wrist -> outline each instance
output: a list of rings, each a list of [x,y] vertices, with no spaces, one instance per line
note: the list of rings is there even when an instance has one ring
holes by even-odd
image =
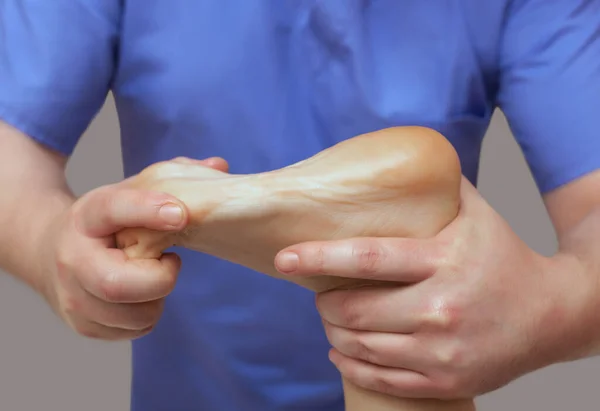
[[[34,210],[21,209],[17,215],[21,218],[15,218],[7,231],[8,236],[2,239],[7,251],[3,261],[6,265],[6,270],[21,280],[45,298],[47,298],[48,278],[52,268],[53,260],[53,251],[57,241],[58,228],[64,214],[74,202],[74,197],[62,191],[53,191],[36,196],[36,200],[27,201],[39,209]],[[38,206],[43,203],[43,207]]]
[[[59,236],[67,216],[67,213],[75,201],[74,196],[62,192],[54,195],[48,200],[52,203],[45,213],[40,215],[38,220],[33,222],[32,231],[32,261],[34,265],[29,280],[32,287],[47,300],[52,292],[51,287],[53,275],[55,268],[55,260],[56,248],[59,242]]]
[[[544,340],[540,342],[540,346],[546,346],[550,353],[549,360],[545,365],[551,365],[557,363],[574,361],[600,354],[600,321],[597,314],[600,307],[598,299],[599,284],[597,276],[591,271],[589,265],[577,255],[565,252],[560,252],[546,260],[544,275],[544,280],[550,282],[554,290],[548,295],[542,296],[545,300],[545,325],[546,329],[540,334]]]

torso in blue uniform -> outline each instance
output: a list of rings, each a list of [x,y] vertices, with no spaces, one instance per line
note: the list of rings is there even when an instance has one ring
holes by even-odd
[[[340,141],[362,133],[397,125],[423,125],[441,131],[459,151],[464,174],[475,183],[481,143],[496,103],[502,104],[542,191],[548,191],[598,166],[599,40],[595,16],[600,16],[599,1],[483,0],[173,0],[0,0],[0,45],[8,58],[0,61],[0,116],[42,142],[68,155],[111,88],[118,108],[126,176],[134,174],[151,163],[179,156],[202,158],[220,155],[229,161],[232,173],[252,173],[280,168],[308,157]],[[314,305],[314,295],[299,287],[199,253],[178,249],[184,264],[175,290],[168,298],[162,319],[152,334],[133,342],[132,411],[342,411],[344,407],[339,374],[327,357],[329,347]]]
[[[466,2],[445,1],[434,7],[421,1],[198,1],[127,0],[124,14],[119,67],[113,88],[122,126],[124,160],[127,176],[153,162],[178,156],[204,157],[221,156],[230,162],[232,173],[250,173],[279,168],[305,158],[354,135],[394,125],[411,124],[427,125],[440,131],[460,149],[465,174],[475,179],[480,145],[491,115],[490,96],[495,86],[484,70],[493,67],[493,56],[488,50],[497,40],[501,13],[482,21],[462,5]],[[179,250],[184,264],[175,290],[168,300],[162,320],[151,335],[133,343],[134,370],[133,411],[343,411],[343,401],[339,374],[327,357],[329,346],[315,308],[313,294],[298,287],[205,255]]]

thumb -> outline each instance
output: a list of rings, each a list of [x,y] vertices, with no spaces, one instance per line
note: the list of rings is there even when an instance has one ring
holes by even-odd
[[[127,227],[139,227],[164,231],[178,231],[187,225],[188,215],[187,209],[181,201],[166,193],[120,187],[116,185],[103,187],[95,190],[80,199],[73,207],[72,213],[75,226],[84,236],[99,238],[109,236]]]

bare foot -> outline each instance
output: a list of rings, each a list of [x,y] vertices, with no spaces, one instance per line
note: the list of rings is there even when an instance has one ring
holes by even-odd
[[[365,236],[390,237],[431,237],[440,232],[458,214],[461,171],[458,156],[450,143],[436,131],[420,127],[395,127],[358,136],[338,144],[303,161],[275,171],[249,175],[234,175],[226,173],[226,165],[217,165],[221,170],[201,166],[195,160],[181,159],[154,164],[127,181],[134,187],[166,192],[180,199],[189,209],[189,224],[182,233],[155,232],[145,229],[127,229],[117,234],[117,244],[132,258],[158,258],[166,248],[176,245],[208,254],[242,265],[271,276],[293,282],[316,292],[369,285],[366,281],[325,276],[299,279],[279,274],[274,265],[275,255],[285,247],[305,241],[340,239]],[[473,402],[410,401],[363,390],[344,381],[347,410],[391,411],[474,410]]]

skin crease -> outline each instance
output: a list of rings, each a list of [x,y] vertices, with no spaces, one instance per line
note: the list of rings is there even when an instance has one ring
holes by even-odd
[[[274,258],[282,248],[301,241],[343,239],[362,236],[425,238],[435,236],[458,215],[461,177],[460,165],[456,152],[445,138],[433,130],[420,127],[397,127],[357,136],[338,144],[306,160],[279,170],[253,175],[233,175],[203,167],[189,159],[178,159],[152,165],[125,183],[131,187],[169,193],[184,203],[189,213],[189,222],[185,229],[177,234],[132,228],[120,231],[116,237],[117,244],[132,260],[158,259],[166,248],[175,245],[210,254],[277,278],[290,281],[316,292],[376,286],[390,289],[391,283],[323,275],[307,277],[291,277],[281,274],[274,265]],[[406,399],[366,390],[344,379],[346,407],[348,411],[368,410],[383,411],[474,410],[472,399],[446,401],[423,399]]]

